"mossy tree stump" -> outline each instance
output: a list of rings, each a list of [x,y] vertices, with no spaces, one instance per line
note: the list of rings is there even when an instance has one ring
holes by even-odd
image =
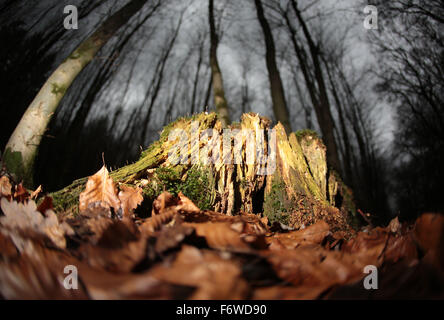
[[[203,210],[212,210],[230,215],[238,214],[242,212],[261,213],[272,222],[280,222],[296,228],[307,226],[321,219],[326,221],[335,229],[348,229],[355,217],[355,210],[351,192],[327,166],[325,146],[314,132],[305,130],[287,135],[280,122],[273,128],[275,135],[267,134],[271,121],[252,113],[244,114],[241,122],[224,129],[215,113],[202,113],[192,117],[179,119],[164,128],[159,139],[143,152],[138,161],[110,173],[116,183],[143,187],[146,209],[158,195],[165,190],[175,194],[181,191],[192,200]],[[52,194],[56,209],[73,213],[78,212],[78,196],[85,189],[86,177],[77,181],[65,188]],[[218,161],[202,161],[202,154]],[[175,140],[170,137],[174,130],[180,130]],[[176,155],[180,162],[176,163],[171,161],[171,155]],[[185,147],[180,154],[179,147]]]

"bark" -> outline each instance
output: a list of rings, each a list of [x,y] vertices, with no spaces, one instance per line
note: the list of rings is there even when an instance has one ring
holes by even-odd
[[[133,0],[111,16],[86,40],[56,69],[43,86],[40,91],[26,111],[18,125],[6,145],[4,159],[8,169],[12,172],[19,178],[24,180],[27,185],[32,185],[33,165],[40,142],[53,115],[66,92],[80,72],[89,64],[97,53],[115,33],[119,29],[135,14],[144,6],[147,0]]]
[[[255,0],[255,3],[257,14],[264,36],[266,48],[266,62],[268,71],[273,109],[276,120],[282,123],[287,133],[291,132],[291,127],[289,113],[285,97],[282,81],[276,62],[276,51],[273,36],[267,20],[265,16],[261,0]]]
[[[211,44],[210,49],[210,62],[212,73],[212,82],[214,98],[215,107],[218,114],[221,120],[222,125],[225,126],[229,125],[231,121],[230,119],[228,105],[225,95],[222,74],[219,64],[217,56],[217,49],[219,44],[219,40],[216,29],[214,15],[214,0],[209,0],[209,14],[210,36],[210,40]]]
[[[212,74],[211,74],[208,81],[208,85],[206,91],[204,102],[204,111],[208,111],[210,99],[212,88],[213,83],[213,79]]]

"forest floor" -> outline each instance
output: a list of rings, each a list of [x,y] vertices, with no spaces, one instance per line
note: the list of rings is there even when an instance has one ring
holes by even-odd
[[[436,214],[424,214],[413,224],[402,224],[395,218],[386,228],[367,226],[347,235],[340,231],[333,231],[324,220],[296,231],[278,223],[271,224],[262,215],[243,213],[231,216],[207,210],[203,211],[179,191],[177,198],[165,191],[153,202],[151,215],[143,218],[133,213],[143,200],[139,189],[122,186],[118,189],[104,168],[88,180],[79,198],[80,212],[74,216],[63,212],[54,212],[51,198],[41,193],[41,189],[29,193],[21,184],[14,184],[6,174],[0,178],[0,297],[8,299],[290,299],[337,299],[444,298],[444,216]]]

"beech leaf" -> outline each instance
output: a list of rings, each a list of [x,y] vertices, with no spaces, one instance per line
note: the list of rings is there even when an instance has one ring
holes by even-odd
[[[110,178],[109,173],[104,165],[97,173],[90,177],[87,182],[85,191],[80,194],[79,201],[79,207],[80,211],[84,211],[88,209],[89,206],[98,203],[102,206],[106,207],[110,207],[114,208],[117,213],[120,207],[120,201],[117,195],[117,189],[113,180]]]
[[[131,217],[133,213],[133,210],[137,208],[142,202],[143,201],[142,190],[140,187],[134,188],[128,186],[122,185],[120,187],[121,191],[119,193],[119,198],[123,212],[123,216],[126,217]]]

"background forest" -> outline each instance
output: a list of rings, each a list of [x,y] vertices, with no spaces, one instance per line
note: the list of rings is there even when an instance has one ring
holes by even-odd
[[[442,192],[444,149],[444,5],[442,1],[395,0],[391,1],[269,0],[214,1],[214,9],[209,11],[209,0],[147,0],[134,16],[115,32],[67,90],[43,138],[35,167],[34,181],[49,191],[60,189],[78,178],[93,174],[102,164],[102,152],[108,165],[115,168],[138,159],[140,152],[157,139],[163,126],[178,117],[216,109],[214,96],[221,94],[214,81],[215,63],[218,59],[229,120],[237,122],[244,112],[254,112],[281,122],[294,131],[305,128],[314,130],[322,136],[334,161],[330,162],[353,189],[358,206],[365,212],[370,212],[378,224],[397,214],[406,219],[413,219],[421,212],[442,210],[444,206]],[[131,1],[117,0],[69,0],[2,0],[0,4],[0,82],[1,88],[0,149],[4,150],[10,136],[25,111],[51,73],[108,18]],[[79,11],[78,30],[68,30],[63,27],[65,5],[76,5]],[[368,3],[378,7],[378,30],[366,30],[363,25],[366,14],[362,11]],[[214,29],[208,21],[211,11]]]

